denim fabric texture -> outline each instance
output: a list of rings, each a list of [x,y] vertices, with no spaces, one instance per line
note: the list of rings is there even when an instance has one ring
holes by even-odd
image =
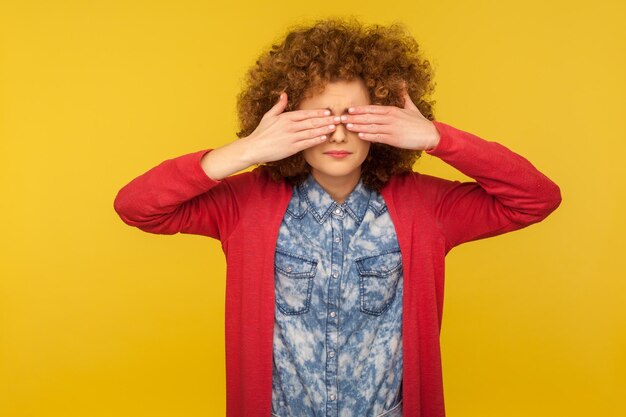
[[[364,187],[361,180],[343,203],[338,205],[310,174],[305,182],[294,187],[293,194],[280,226],[275,255],[275,313],[273,353],[272,415],[280,417],[298,416],[351,417],[400,417],[402,413],[402,298],[403,278],[402,259],[394,226],[381,195]]]

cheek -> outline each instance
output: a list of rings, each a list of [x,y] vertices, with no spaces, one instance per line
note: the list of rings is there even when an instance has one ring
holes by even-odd
[[[360,155],[361,163],[363,163],[371,150],[371,143],[367,142],[361,146],[360,151]]]
[[[312,151],[315,149],[315,145],[314,147],[303,150],[302,153],[303,159],[310,165],[314,164],[315,158],[315,152]]]
[[[360,152],[366,157],[371,148],[371,143],[366,141],[362,141],[362,142],[360,145]]]
[[[309,147],[301,151],[303,157],[308,158],[314,158],[318,157],[318,159],[320,154],[321,156],[321,149],[323,149],[326,144],[323,142],[318,144],[311,147]]]

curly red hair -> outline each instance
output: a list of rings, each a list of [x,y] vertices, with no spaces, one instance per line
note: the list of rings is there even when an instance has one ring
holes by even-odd
[[[248,72],[244,87],[237,99],[237,108],[241,129],[237,134],[238,138],[246,137],[254,131],[264,114],[274,105],[282,91],[287,91],[290,97],[285,111],[296,110],[302,100],[322,91],[327,83],[342,80],[349,81],[359,77],[365,82],[372,104],[403,107],[404,101],[402,96],[405,84],[409,95],[422,114],[430,120],[434,119],[432,107],[436,101],[426,99],[434,92],[433,72],[429,61],[421,57],[418,43],[407,31],[402,24],[394,23],[388,26],[374,25],[367,27],[354,18],[332,18],[317,21],[310,26],[298,26],[291,28],[281,43],[272,45],[270,50],[263,53]],[[421,155],[422,151],[402,149],[379,143],[372,143],[368,156],[361,166],[361,173],[364,185],[378,192],[391,176],[411,171],[413,165]],[[266,170],[275,181],[285,180],[291,184],[299,184],[306,178],[311,169],[302,156],[302,151],[281,160],[261,164],[261,169]]]

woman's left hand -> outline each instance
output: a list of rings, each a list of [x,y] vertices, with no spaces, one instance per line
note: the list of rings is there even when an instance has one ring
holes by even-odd
[[[371,105],[353,106],[347,115],[343,115],[341,120],[346,126],[348,130],[358,133],[358,137],[364,140],[383,143],[400,148],[416,150],[426,150],[435,148],[439,144],[440,135],[435,125],[425,117],[421,113],[405,90],[403,94],[405,101],[404,108],[393,106]]]

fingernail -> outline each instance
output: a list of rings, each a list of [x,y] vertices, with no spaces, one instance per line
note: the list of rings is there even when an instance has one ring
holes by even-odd
[[[353,112],[355,110],[354,107],[350,107],[348,110],[349,112]]]
[[[348,117],[346,115],[342,115],[341,118],[342,121],[346,121]]]
[[[325,115],[327,116],[331,114],[329,110],[327,110],[324,112],[324,116]]]
[[[334,116],[334,121],[336,122],[340,122],[341,120],[342,119],[338,116],[336,116],[335,118]]]
[[[348,123],[347,126],[349,128],[353,127],[353,124],[352,123]]]

